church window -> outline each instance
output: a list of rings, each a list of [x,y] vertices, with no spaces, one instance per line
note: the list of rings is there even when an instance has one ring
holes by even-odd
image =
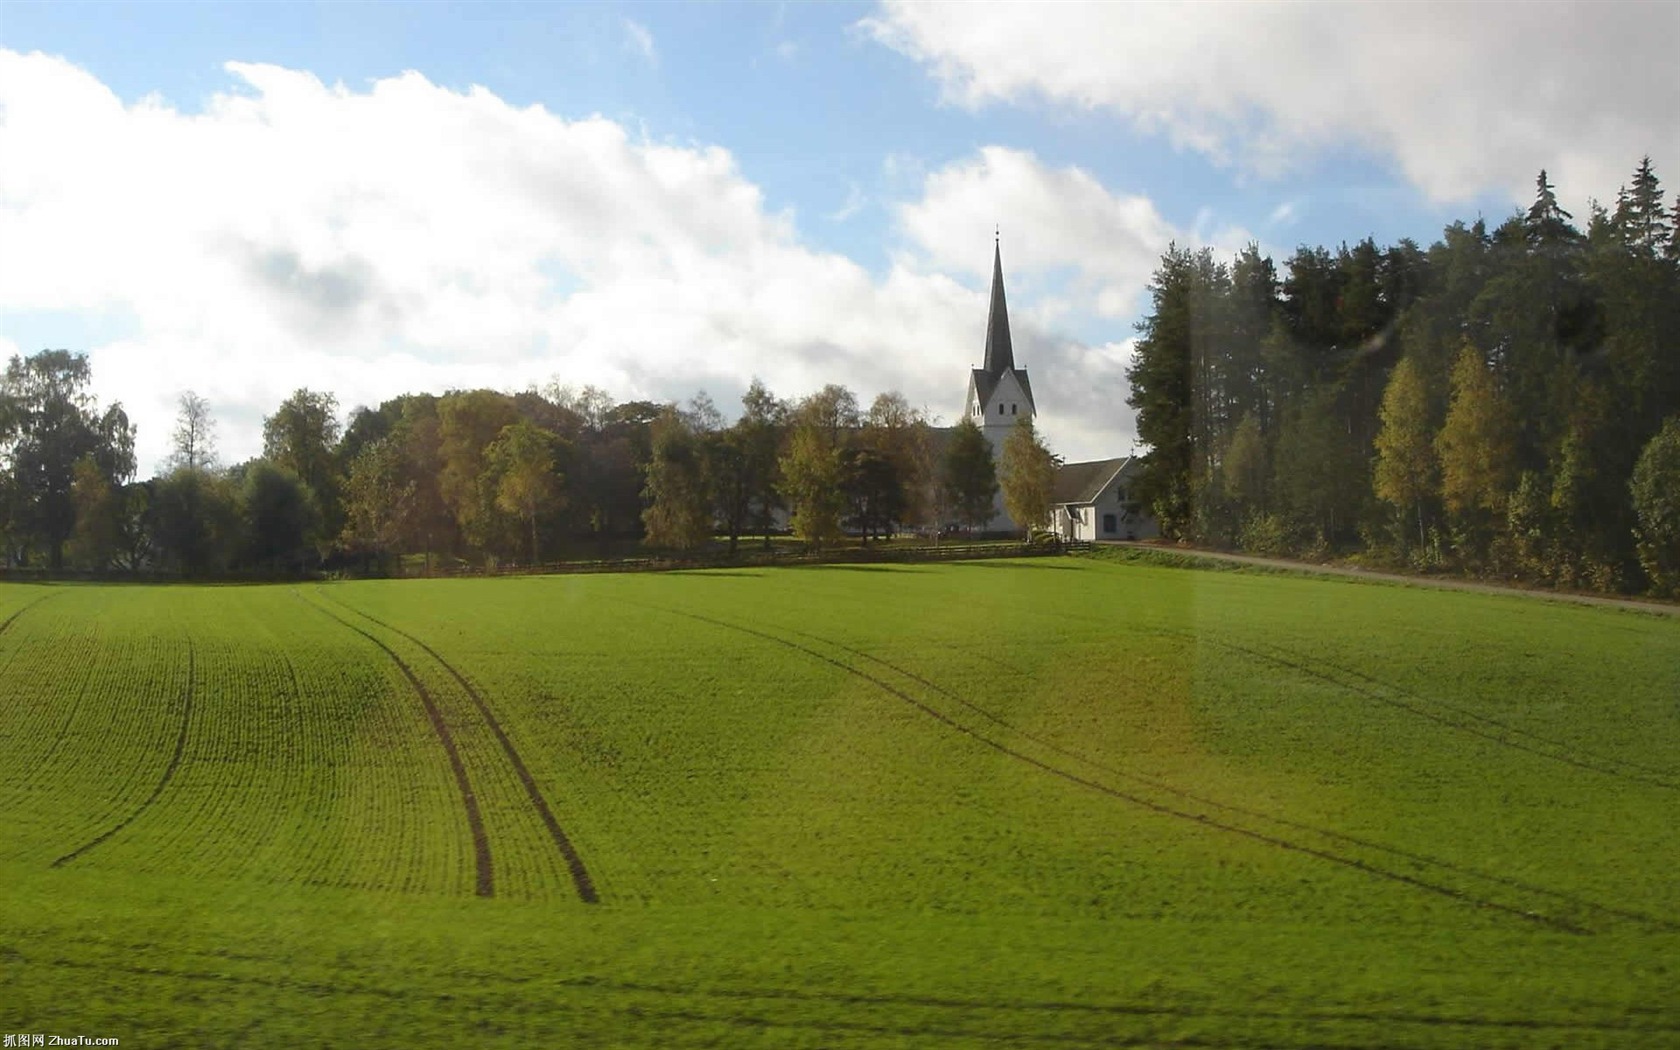
[[[1017,414],[1017,404],[1012,403],[1010,407],[1010,415],[1013,416]]]
[[[1004,407],[1001,402],[999,405],[999,413],[1001,416],[1004,412]]]

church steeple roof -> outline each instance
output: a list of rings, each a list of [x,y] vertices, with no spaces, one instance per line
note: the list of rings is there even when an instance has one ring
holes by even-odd
[[[995,244],[992,284],[983,363],[983,370],[994,379],[1004,371],[1014,369],[1014,364],[1001,264],[1001,249]]]

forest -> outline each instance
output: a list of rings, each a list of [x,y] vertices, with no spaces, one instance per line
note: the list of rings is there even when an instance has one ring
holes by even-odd
[[[1281,268],[1252,245],[1227,263],[1208,250],[1168,249],[1155,274],[1129,378],[1140,440],[1151,447],[1138,488],[1172,539],[1263,554],[1329,557],[1594,590],[1680,595],[1680,198],[1670,210],[1648,156],[1609,208],[1592,201],[1583,231],[1542,170],[1532,205],[1490,229],[1485,220],[1452,223],[1427,250],[1408,240],[1383,248],[1368,239],[1336,249],[1300,246]]]
[[[796,402],[783,401],[755,379],[732,425],[703,392],[684,406],[638,401],[619,404],[598,388],[408,394],[350,412],[345,425],[332,394],[300,388],[264,419],[262,456],[230,466],[219,462],[213,407],[194,391],[181,394],[170,459],[158,477],[135,481],[134,429],[119,404],[101,408],[89,392],[90,368],[85,356],[52,349],[12,360],[0,385],[0,530],[9,569],[196,577],[296,575],[329,570],[375,575],[396,571],[407,555],[426,572],[439,565],[489,567],[613,557],[641,547],[681,553],[716,547],[733,555],[749,533],[769,547],[773,533],[788,533],[815,550],[852,536],[867,544],[903,528],[932,532],[988,522],[1000,485],[1023,521],[1047,522],[1054,474],[1049,450],[1028,423],[1006,444],[1000,465],[977,425],[937,428],[899,393],[883,393],[864,410],[851,390],[834,384]]]
[[[1136,490],[1172,540],[1259,553],[1329,558],[1608,591],[1680,595],[1680,199],[1670,210],[1648,157],[1609,209],[1592,202],[1583,231],[1541,171],[1532,205],[1498,224],[1453,222],[1435,244],[1301,246],[1281,267],[1252,244],[1227,263],[1205,249],[1169,248],[1156,272],[1128,380],[1146,464]],[[61,349],[12,359],[0,384],[0,561],[10,568],[199,576],[391,571],[406,563],[489,566],[615,556],[633,548],[737,550],[743,539],[788,531],[809,546],[985,526],[1000,488],[1012,517],[1030,529],[1049,524],[1055,459],[1031,423],[1018,427],[998,458],[972,421],[943,429],[898,393],[882,393],[866,408],[841,385],[789,402],[754,380],[732,424],[703,392],[685,405],[616,401],[595,387],[407,394],[343,415],[333,394],[300,388],[264,419],[262,455],[228,466],[217,455],[213,406],[192,391],[182,393],[169,462],[155,478],[135,480],[134,429],[120,406],[95,403],[87,358]]]

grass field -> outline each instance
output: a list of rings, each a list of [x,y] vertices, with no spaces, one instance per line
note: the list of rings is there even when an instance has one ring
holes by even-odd
[[[941,564],[274,586],[0,586],[0,1031],[121,1038],[121,1046],[286,1045],[1501,1047],[1680,1047],[1680,621],[1517,598],[1108,562],[1096,557]]]

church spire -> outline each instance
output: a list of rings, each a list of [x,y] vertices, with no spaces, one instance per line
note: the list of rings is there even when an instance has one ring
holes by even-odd
[[[994,249],[994,267],[983,363],[985,372],[995,377],[1005,370],[1013,370],[1014,364],[1001,265],[1001,247],[995,242]]]

